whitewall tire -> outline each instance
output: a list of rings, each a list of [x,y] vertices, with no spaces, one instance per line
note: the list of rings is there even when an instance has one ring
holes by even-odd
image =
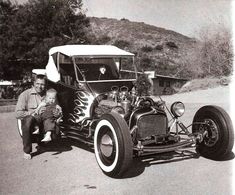
[[[104,173],[109,176],[114,177],[119,177],[123,175],[127,170],[132,161],[133,148],[130,134],[129,129],[127,125],[125,120],[117,113],[111,112],[111,113],[103,115],[97,125],[95,130],[94,139],[94,147],[96,159],[99,166]]]

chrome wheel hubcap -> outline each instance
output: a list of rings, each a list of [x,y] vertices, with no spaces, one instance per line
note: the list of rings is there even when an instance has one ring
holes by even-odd
[[[106,134],[102,136],[100,145],[100,149],[103,155],[107,157],[110,157],[112,155],[113,151],[113,143],[112,138],[108,135]]]

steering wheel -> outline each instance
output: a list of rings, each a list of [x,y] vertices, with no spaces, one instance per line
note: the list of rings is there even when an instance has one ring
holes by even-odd
[[[149,97],[143,97],[137,102],[137,106],[144,107],[149,107],[154,105],[154,101]]]

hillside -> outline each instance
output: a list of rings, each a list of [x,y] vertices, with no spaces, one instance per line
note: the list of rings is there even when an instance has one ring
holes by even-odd
[[[91,31],[91,37],[93,37],[93,42],[100,44],[112,44],[129,51],[135,53],[137,58],[136,62],[139,70],[155,70],[157,74],[161,74],[170,76],[174,76],[187,77],[190,70],[186,70],[184,67],[183,57],[186,52],[195,44],[196,40],[183,35],[173,31],[146,24],[142,22],[132,22],[126,19],[117,20],[117,19],[102,18],[90,17]]]

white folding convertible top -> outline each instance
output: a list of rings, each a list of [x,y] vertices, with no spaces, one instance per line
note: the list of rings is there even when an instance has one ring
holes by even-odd
[[[58,82],[60,79],[60,75],[57,69],[54,61],[52,57],[53,54],[57,53],[61,53],[67,56],[72,57],[100,57],[98,58],[107,57],[132,57],[135,55],[134,54],[123,50],[111,45],[63,45],[65,46],[60,46],[54,47],[49,50],[49,58],[48,63],[46,66],[46,74],[48,79],[54,82]]]
[[[83,57],[87,56],[94,57],[129,57],[134,56],[134,54],[123,50],[111,45],[63,45],[65,46],[60,46],[54,47],[49,50],[49,55],[51,55],[58,52],[66,55],[71,57],[74,56],[78,56]]]

